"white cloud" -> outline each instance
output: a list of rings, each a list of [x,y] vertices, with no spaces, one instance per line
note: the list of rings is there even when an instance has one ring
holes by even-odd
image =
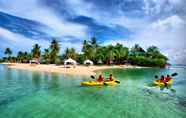
[[[174,63],[185,64],[186,56],[186,46],[185,48],[186,42],[186,35],[185,33],[186,29],[186,25],[184,21],[178,16],[172,16],[163,20],[159,20],[159,21],[153,23],[146,28],[142,31],[138,33],[133,36],[128,40],[121,40],[123,39],[108,41],[103,44],[111,44],[115,45],[117,42],[120,43],[125,44],[123,45],[131,47],[135,44],[138,44],[145,48],[145,49],[150,46],[153,45],[158,46],[163,53],[169,57],[171,63]]]
[[[0,49],[3,50],[8,47],[12,49],[13,49],[14,54],[16,54],[18,50],[19,51],[29,51],[31,50],[33,45],[37,43],[43,48],[41,49],[47,48],[48,48],[48,47],[50,43],[49,41],[44,40],[40,39],[42,40],[35,40],[27,38],[21,35],[17,34],[5,29],[0,27],[0,32],[1,42]]]
[[[37,43],[38,44],[41,46],[41,50],[43,51],[43,49],[48,48],[50,44],[50,41],[42,40],[44,39],[36,40],[30,39],[23,36],[24,35],[17,34],[5,29],[0,27],[0,33],[1,41],[0,50],[4,51],[4,49],[8,47],[13,50],[14,55],[17,54],[18,51],[26,51],[30,52],[32,48],[33,45]],[[81,52],[82,44],[81,42],[77,43],[76,43],[65,41],[66,42],[61,42],[59,43],[61,48],[60,53],[61,55],[65,50],[67,48],[75,48],[77,52]],[[2,51],[1,53],[3,53]]]
[[[167,13],[175,11],[179,11],[181,8],[183,11],[183,7],[186,5],[184,0],[144,0],[145,5],[144,6],[145,13],[148,15],[155,16],[162,13]]]
[[[50,27],[55,30],[55,32],[47,31],[49,34],[57,36],[73,36],[78,38],[82,38],[86,37],[87,29],[87,27],[83,25],[78,24],[69,22],[64,19],[60,16],[59,16],[49,8],[40,4],[39,1],[40,0],[25,0],[27,1],[19,0],[16,0],[12,1],[0,1],[0,6],[1,4],[0,11],[13,15],[24,18],[40,22]],[[44,30],[46,29],[41,29]]]

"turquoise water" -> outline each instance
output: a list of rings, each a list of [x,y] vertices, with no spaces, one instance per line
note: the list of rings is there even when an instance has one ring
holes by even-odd
[[[114,77],[120,80],[121,84],[116,86],[94,87],[81,87],[80,82],[91,79],[87,77],[77,76],[67,76],[58,74],[54,74],[26,71],[23,70],[9,69],[6,66],[0,65],[0,118],[70,118],[186,118],[186,69],[182,68],[162,69],[122,69],[106,70],[103,72],[106,77],[111,72],[114,76]],[[160,75],[161,74],[173,73],[178,72],[178,76],[175,77],[173,86],[169,89],[160,90],[160,88],[152,87],[149,86],[154,78],[152,77],[156,74]]]

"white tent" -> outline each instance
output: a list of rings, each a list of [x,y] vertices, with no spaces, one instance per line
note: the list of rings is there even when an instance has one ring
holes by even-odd
[[[92,61],[87,59],[87,60],[84,61],[84,64],[89,65],[93,65],[93,62]]]
[[[76,65],[78,63],[76,61],[70,58],[66,60],[65,59],[64,65]]]

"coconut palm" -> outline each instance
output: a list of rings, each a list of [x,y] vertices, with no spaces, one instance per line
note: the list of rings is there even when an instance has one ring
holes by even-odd
[[[31,50],[33,58],[39,59],[41,54],[40,47],[38,44],[35,44],[33,47],[32,52]]]
[[[95,62],[96,62],[96,56],[97,50],[99,46],[97,43],[97,41],[96,37],[92,37],[91,42],[90,40],[91,49],[89,50],[91,54],[89,55],[91,55],[91,59]]]
[[[28,52],[23,52],[23,62],[27,63],[30,59],[29,56]]]
[[[51,49],[50,54],[50,59],[51,63],[55,63],[58,57],[58,54],[60,50],[60,48],[59,44],[56,39],[53,39],[50,46],[50,51]]]
[[[20,51],[17,53],[17,58],[18,62],[22,63],[24,59],[24,52]]]
[[[168,60],[168,58],[162,54],[160,52],[158,48],[159,47],[154,46],[150,46],[147,50],[147,55],[146,53],[147,57],[154,58],[162,59],[167,60]]]
[[[134,47],[133,46],[130,52],[130,56],[144,56],[146,52],[145,51],[142,47],[137,44],[135,44]]]
[[[159,49],[155,46],[150,46],[149,48],[148,46],[147,53],[149,55],[155,55],[160,53]]]
[[[106,53],[107,51],[106,55],[107,61],[106,59],[107,63],[107,64],[111,64],[113,62],[115,54],[114,51],[114,47],[112,45],[108,45],[106,48]]]
[[[11,57],[12,52],[10,48],[6,48],[4,54],[7,55],[7,58],[9,62]]]
[[[96,56],[96,60],[97,64],[99,61],[99,63],[105,61],[106,60],[105,56],[106,54],[106,50],[105,52],[106,48],[104,47],[99,47],[97,50]]]
[[[83,54],[85,59],[92,59],[93,57],[92,49],[90,44],[85,40],[84,39],[82,50]]]
[[[115,59],[118,64],[120,64],[127,58],[128,54],[128,48],[122,46],[124,45],[117,43],[115,47],[114,46]]]
[[[66,58],[70,58],[75,59],[77,58],[77,53],[76,53],[74,48],[69,48],[71,49],[67,48],[65,51],[64,57]]]
[[[50,54],[49,49],[44,49],[43,60],[44,58],[45,63],[47,63],[47,65],[50,61]]]

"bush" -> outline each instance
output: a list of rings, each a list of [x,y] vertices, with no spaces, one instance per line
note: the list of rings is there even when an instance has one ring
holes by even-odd
[[[164,59],[154,59],[147,57],[141,56],[138,56],[134,57],[129,57],[128,59],[131,63],[133,65],[145,66],[154,67],[165,67],[166,64],[166,60]]]

